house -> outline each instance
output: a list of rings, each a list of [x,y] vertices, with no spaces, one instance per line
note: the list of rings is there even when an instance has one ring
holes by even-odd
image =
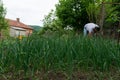
[[[7,19],[9,27],[10,36],[12,37],[25,36],[31,35],[33,31],[33,29],[29,26],[19,21],[21,20],[18,18],[16,18],[16,20]]]

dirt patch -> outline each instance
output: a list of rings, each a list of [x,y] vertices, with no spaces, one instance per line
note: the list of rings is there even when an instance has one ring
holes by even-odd
[[[17,73],[12,73],[8,72],[10,73],[1,74],[0,76],[0,80],[111,80],[109,79],[115,80],[119,80],[120,78],[120,71],[106,72],[88,71],[90,72],[86,71],[82,71],[78,70],[80,71],[75,71],[71,73],[70,74],[64,71],[51,71],[53,70],[49,71],[45,72],[46,71],[37,71],[33,73],[31,72],[29,72],[25,74],[24,71],[20,70],[22,71],[20,71]]]

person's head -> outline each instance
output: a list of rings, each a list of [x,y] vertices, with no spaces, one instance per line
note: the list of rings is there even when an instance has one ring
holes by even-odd
[[[97,24],[94,29],[94,33],[98,32],[99,30],[100,32],[100,28]]]
[[[96,31],[100,31],[100,27],[95,27]]]

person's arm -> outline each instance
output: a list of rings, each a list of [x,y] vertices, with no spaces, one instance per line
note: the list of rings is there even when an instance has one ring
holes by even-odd
[[[92,31],[88,33],[88,36],[91,37],[94,35],[94,32]]]

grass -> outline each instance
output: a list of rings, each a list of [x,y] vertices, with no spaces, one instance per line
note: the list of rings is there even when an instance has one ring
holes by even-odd
[[[38,78],[41,80],[50,80],[48,76],[53,77],[57,79],[56,75],[57,76],[61,75],[64,79],[61,80],[69,80],[73,79],[79,80],[76,78],[80,78],[83,74],[82,78],[85,80],[89,78],[93,80],[93,76],[95,80],[96,80],[95,75],[97,75],[99,80],[104,79],[105,76],[101,75],[105,73],[107,77],[109,75],[109,79],[113,80],[112,79],[110,75],[114,73],[109,72],[114,72],[119,74],[120,66],[120,46],[116,44],[116,42],[112,40],[100,38],[101,37],[93,38],[89,38],[81,36],[70,36],[64,37],[66,36],[58,37],[44,37],[37,35],[36,36],[32,36],[27,38],[25,38],[22,40],[17,40],[17,39],[13,41],[9,40],[5,41],[5,40],[0,42],[0,72],[1,76],[0,79],[4,78],[10,79],[8,76],[11,76],[11,79],[17,79],[21,76],[22,77],[24,77],[24,79],[30,78],[34,76],[34,79],[36,80],[35,75],[38,75],[44,78],[42,79]],[[92,71],[94,73],[92,78],[89,76]],[[109,74],[107,75],[107,72],[111,74]],[[79,76],[78,74],[81,74],[80,77]],[[86,78],[83,77],[88,77]],[[56,79],[51,79],[54,80]]]

